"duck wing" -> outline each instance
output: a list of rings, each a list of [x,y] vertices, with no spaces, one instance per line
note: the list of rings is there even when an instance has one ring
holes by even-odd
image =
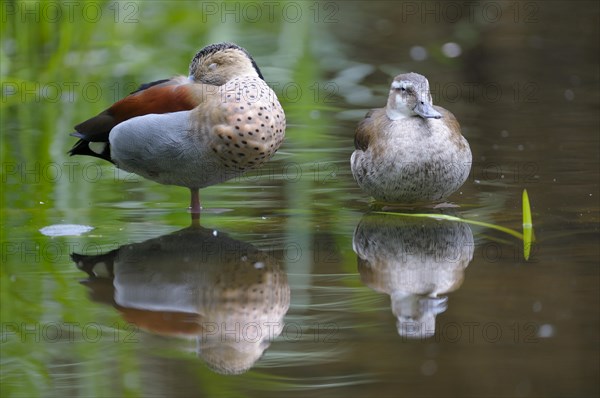
[[[138,89],[99,114],[75,126],[75,132],[70,134],[80,139],[69,151],[69,155],[87,155],[97,157],[112,162],[110,155],[109,136],[111,130],[120,123],[132,118],[149,114],[159,114],[190,110],[196,107],[202,100],[202,95],[198,91],[198,86],[205,86],[190,81],[186,76],[178,76],[171,79],[165,79],[141,85]]]

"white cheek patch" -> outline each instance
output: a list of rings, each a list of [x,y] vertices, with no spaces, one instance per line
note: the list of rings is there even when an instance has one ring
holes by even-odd
[[[395,107],[386,107],[386,113],[388,117],[392,120],[399,120],[407,117],[412,116],[412,111],[407,107],[400,94],[396,94],[394,98],[395,103]]]
[[[405,102],[400,94],[397,94],[395,98],[396,105],[398,111],[407,115],[408,117],[411,113],[410,110],[407,106]]]
[[[398,109],[405,107],[404,102],[403,104],[402,98],[400,94],[396,94],[395,99],[396,105]]]
[[[102,154],[106,148],[107,145],[109,145],[105,142],[89,142],[88,145],[91,151],[97,154]]]

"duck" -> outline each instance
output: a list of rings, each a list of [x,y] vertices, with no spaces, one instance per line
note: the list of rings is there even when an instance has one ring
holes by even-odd
[[[199,190],[231,179],[250,169],[259,167],[272,157],[284,140],[286,125],[285,114],[274,91],[268,86],[258,66],[247,50],[233,43],[225,42],[208,45],[197,52],[190,63],[188,76],[181,75],[145,84],[97,115],[76,125],[71,135],[79,139],[69,151],[69,155],[87,155],[111,162],[118,168],[161,184],[185,187],[191,191],[190,210],[193,219],[199,217],[201,209]]]
[[[396,76],[392,81],[386,107],[370,110],[356,128],[354,143],[355,148],[350,160],[353,177],[361,189],[378,201],[388,203],[413,204],[439,204],[461,187],[468,178],[472,162],[472,154],[467,140],[462,136],[459,123],[451,112],[433,103],[427,78],[417,73],[411,72]]]

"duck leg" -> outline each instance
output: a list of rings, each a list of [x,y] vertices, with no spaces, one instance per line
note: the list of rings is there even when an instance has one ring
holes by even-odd
[[[191,194],[191,200],[189,210],[192,216],[192,220],[198,219],[200,218],[201,208],[199,194],[199,189],[197,188],[190,188]]]

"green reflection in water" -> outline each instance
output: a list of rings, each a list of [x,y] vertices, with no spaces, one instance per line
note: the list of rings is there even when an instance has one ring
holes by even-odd
[[[99,112],[143,83],[185,71],[193,52],[209,42],[231,40],[249,49],[272,81],[297,82],[304,92],[296,101],[290,94],[280,98],[292,127],[288,127],[287,145],[308,148],[295,154],[292,161],[305,172],[315,165],[315,178],[282,179],[290,209],[308,208],[309,214],[317,212],[313,186],[329,175],[330,170],[323,171],[315,162],[323,162],[328,168],[334,162],[315,149],[323,147],[331,123],[322,111],[318,118],[313,111],[331,109],[331,105],[313,100],[322,97],[321,72],[309,46],[319,29],[309,17],[289,25],[278,12],[273,19],[224,24],[219,18],[205,18],[201,3],[142,2],[93,2],[102,15],[96,20],[84,19],[77,8],[73,21],[65,16],[56,20],[6,15],[11,9],[3,7],[1,75],[4,92],[0,105],[2,129],[1,155],[3,160],[2,229],[3,259],[0,271],[2,334],[2,396],[80,395],[95,396],[138,396],[142,390],[141,335],[131,336],[131,329],[112,308],[89,301],[86,290],[77,285],[81,275],[70,266],[69,253],[80,248],[102,253],[130,240],[133,228],[121,223],[142,220],[150,214],[168,225],[185,225],[188,214],[163,211],[165,207],[185,206],[186,190],[159,186],[116,171],[111,165],[90,159],[69,157],[65,154],[75,140],[68,136],[74,124]],[[204,369],[198,372],[206,392],[233,391],[240,397],[251,379],[263,389],[279,389],[290,380],[271,379],[252,370],[244,379],[228,379]],[[66,221],[97,227],[95,231],[82,237],[47,238],[38,233],[40,227]],[[303,217],[290,217],[285,226],[289,240],[309,248],[312,237]],[[219,225],[248,231],[257,226],[254,218],[220,216]],[[212,208],[231,208],[230,203],[219,195],[232,186],[211,188],[207,195]],[[310,278],[312,261],[293,265],[303,278]],[[167,227],[151,225],[144,234],[159,235]],[[309,4],[297,3],[307,16]],[[16,9],[27,7],[25,2],[14,2]],[[156,201],[162,208],[153,212]],[[295,50],[295,57],[283,58]]]

